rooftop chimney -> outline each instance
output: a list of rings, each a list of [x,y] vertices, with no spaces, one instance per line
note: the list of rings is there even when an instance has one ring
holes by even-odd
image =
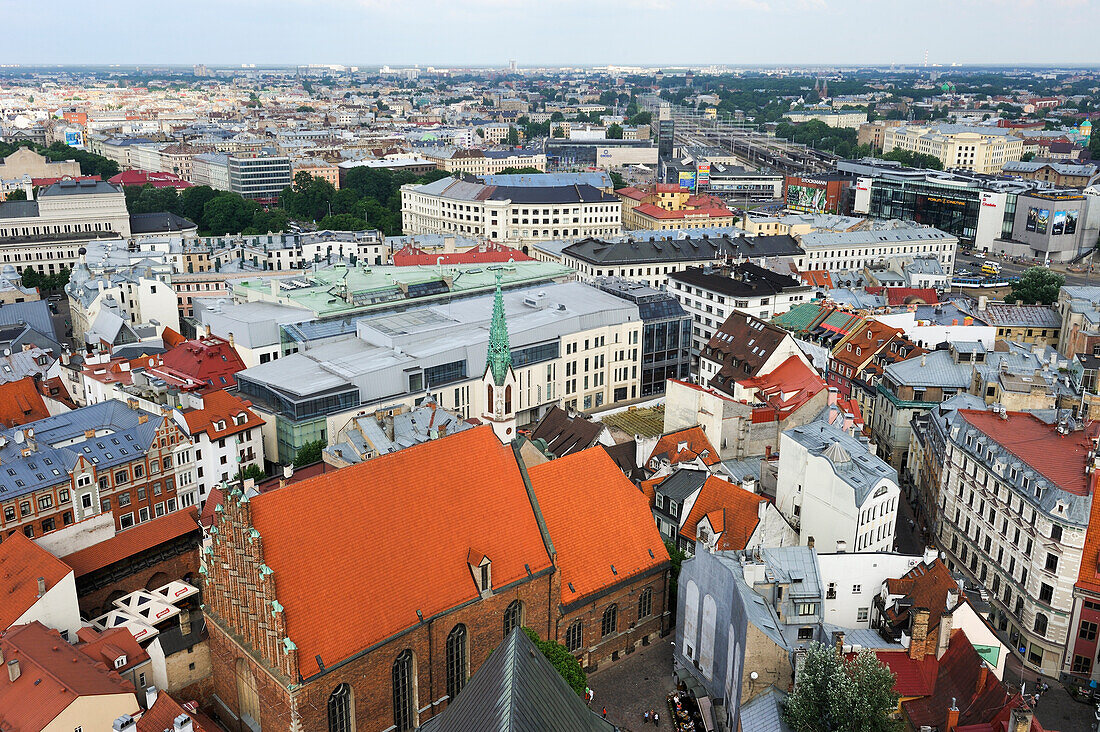
[[[815,548],[815,539],[812,535],[807,538],[807,547],[811,549]]]
[[[173,719],[173,725],[172,732],[193,732],[193,725],[192,718],[186,714],[182,714]]]
[[[46,581],[44,577],[37,578],[38,594],[39,599],[44,596],[47,590]]]
[[[938,556],[937,550],[933,547],[926,547],[923,554],[923,562],[928,565],[930,565],[934,563]]]
[[[845,553],[847,548],[847,542],[844,540],[837,540],[836,545],[836,553]]]
[[[1007,730],[1007,732],[1030,732],[1033,719],[1033,711],[1022,704],[1012,710]]]
[[[146,704],[145,708],[147,709],[151,708],[156,701],[158,696],[158,689],[154,686],[148,686],[145,690],[145,698]]]
[[[909,656],[912,660],[921,660],[925,657],[926,644],[930,614],[928,608],[913,608],[911,612]]]
[[[136,720],[128,714],[124,714],[115,720],[112,725],[112,729],[116,732],[134,732],[136,729]]]
[[[949,708],[945,724],[945,728],[946,732],[954,732],[958,726],[960,711],[957,706],[956,700],[953,696],[952,700],[951,707]]]
[[[9,678],[10,682],[15,682],[20,676],[20,665],[18,659],[13,659],[7,662]]]

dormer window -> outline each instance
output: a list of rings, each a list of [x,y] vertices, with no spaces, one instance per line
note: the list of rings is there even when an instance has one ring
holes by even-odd
[[[677,443],[677,453],[682,452],[688,450],[688,444],[685,440]]]
[[[114,664],[114,669],[120,669],[126,666],[127,660],[127,655],[121,655],[115,659]]]
[[[213,423],[215,430],[221,431],[226,429],[226,422],[223,420],[218,420]]]
[[[472,548],[468,551],[467,563],[479,593],[486,593],[491,591],[492,587],[491,560],[484,554]]]

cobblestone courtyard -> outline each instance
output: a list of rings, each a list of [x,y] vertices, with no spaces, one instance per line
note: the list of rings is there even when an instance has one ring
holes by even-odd
[[[606,707],[608,720],[625,730],[632,732],[658,729],[671,730],[672,726],[667,718],[666,696],[675,688],[673,673],[671,635],[660,639],[606,668],[589,675],[588,684],[595,694],[591,707],[598,712]],[[657,709],[661,716],[661,725],[656,728],[651,724],[646,726],[643,717],[645,710]]]

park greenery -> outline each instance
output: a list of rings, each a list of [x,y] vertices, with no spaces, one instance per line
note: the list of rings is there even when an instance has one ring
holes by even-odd
[[[1036,266],[1026,270],[1020,278],[1011,284],[1011,291],[1005,298],[1006,302],[1013,303],[1051,305],[1056,302],[1061,288],[1065,283],[1065,276],[1044,267]]]
[[[895,676],[870,650],[862,650],[849,660],[842,656],[835,648],[818,643],[811,643],[796,678],[795,687],[787,699],[783,714],[785,720],[794,732],[895,732],[901,729],[900,723],[891,717],[898,705],[898,695],[894,691]]]
[[[361,167],[348,171],[344,187],[338,190],[329,182],[302,172],[297,174],[293,185],[282,190],[278,206],[267,207],[232,192],[215,190],[207,186],[194,186],[178,192],[171,187],[127,186],[125,190],[128,211],[133,214],[169,211],[196,223],[200,236],[218,236],[239,233],[253,235],[284,231],[292,220],[316,225],[320,229],[352,231],[379,229],[386,235],[401,234],[400,187],[407,183],[425,183],[447,176],[446,172],[435,170],[421,177],[407,172]]]
[[[318,440],[305,442],[296,452],[293,462],[294,468],[301,468],[321,461],[322,457],[322,450],[327,446],[327,442],[324,438]]]
[[[114,161],[99,155],[68,146],[60,142],[56,142],[47,147],[35,144],[28,141],[21,141],[16,143],[8,143],[0,142],[0,158],[6,157],[21,147],[28,147],[44,156],[51,161],[76,160],[80,165],[82,175],[99,175],[101,179],[106,180],[120,172],[118,164]]]

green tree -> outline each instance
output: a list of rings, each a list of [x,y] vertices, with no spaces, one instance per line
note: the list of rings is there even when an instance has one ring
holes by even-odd
[[[606,137],[609,139],[623,139],[623,129],[620,125],[613,123],[606,129]]]
[[[675,612],[677,604],[678,578],[682,567],[682,563],[686,558],[686,553],[679,549],[676,543],[671,541],[666,541],[665,545],[670,557],[669,607]]]
[[[634,114],[628,119],[628,124],[634,126],[646,124],[647,125],[652,123],[652,113],[648,111],[641,111]]]
[[[316,111],[313,107],[306,105],[302,105],[297,107],[296,111],[306,113],[312,113]]]
[[[507,140],[507,144],[511,146],[518,146],[520,143],[519,133],[517,128],[513,125],[509,125],[508,135]]]
[[[324,439],[318,439],[318,440],[306,442],[297,450],[293,463],[294,468],[298,468],[316,463],[320,461],[322,456],[322,450],[328,445]]]
[[[10,191],[7,195],[5,201],[27,201],[27,195],[25,190],[21,188]]]
[[[891,716],[897,706],[898,696],[893,690],[895,675],[868,650],[860,651],[854,659],[847,661],[832,647],[813,642],[809,647],[792,692],[788,698],[783,713],[785,719],[795,732],[894,732],[901,727]]]
[[[322,230],[341,231],[361,231],[370,228],[365,220],[349,213],[335,214],[326,216],[319,221],[318,228]]]
[[[586,688],[587,676],[581,665],[565,646],[552,640],[542,641],[534,630],[523,626],[523,631],[531,641],[554,667],[577,695],[582,697]]]
[[[1057,301],[1060,288],[1065,284],[1065,276],[1044,267],[1037,266],[1027,269],[1017,281],[1012,283],[1012,292],[1006,296],[1005,301],[1010,303],[1037,304],[1051,305]]]
[[[501,174],[540,174],[544,171],[541,171],[536,168],[529,166],[522,167],[509,167],[505,168],[500,171]]]
[[[234,480],[239,482],[249,479],[259,482],[265,480],[267,476],[262,468],[255,464],[251,464],[238,471]]]
[[[1028,151],[1030,152],[1023,153],[1020,159],[1021,162],[1029,162],[1034,159],[1036,153]]]
[[[611,179],[614,189],[618,189],[626,187],[626,183],[621,173],[614,171],[610,171],[609,175]]]

